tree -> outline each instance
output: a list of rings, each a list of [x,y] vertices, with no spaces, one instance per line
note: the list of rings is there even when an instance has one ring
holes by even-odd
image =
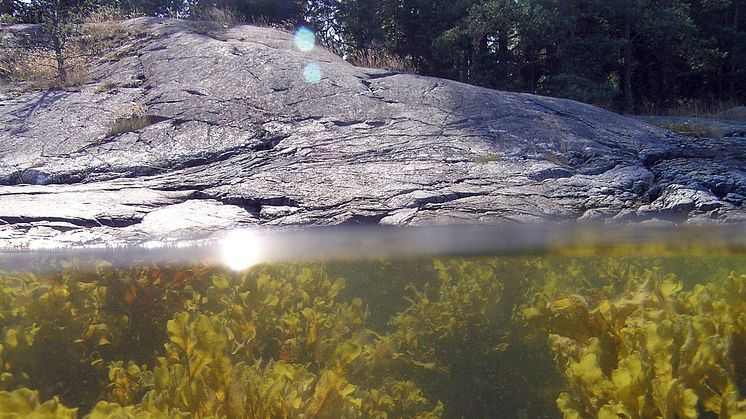
[[[698,95],[708,95],[719,101],[728,100],[746,100],[746,52],[744,46],[746,42],[746,2],[737,0],[691,0],[691,15],[695,24],[700,30],[703,43],[706,48],[700,55],[696,66],[697,74],[691,78],[690,89]]]
[[[633,51],[635,39],[638,35],[633,35],[632,31],[633,17],[633,0],[624,0],[624,41],[623,54],[622,87],[624,98],[624,107],[625,113],[630,114],[634,113],[634,95],[632,87],[632,77],[634,69],[633,62]]]
[[[344,55],[375,48],[383,47],[383,34],[381,30],[382,20],[380,9],[382,0],[318,0],[305,2],[304,11],[304,19],[317,33],[320,38],[327,44]]]
[[[690,100],[746,100],[746,1],[740,0],[376,0],[318,0],[307,2],[306,19],[343,52],[353,49],[374,47],[399,56],[411,57],[422,74],[443,77],[489,87],[567,97],[631,113],[643,109],[666,109]]]
[[[646,2],[638,0],[640,13],[638,25],[632,27],[636,34],[635,55],[636,65],[635,72],[632,76],[632,83],[636,90],[635,94],[640,103],[645,103],[659,109],[675,106],[679,98],[690,97],[692,93],[691,79],[701,68],[702,57],[708,53],[708,48],[702,37],[700,29],[696,26],[691,18],[691,11],[688,2],[676,0]]]
[[[517,29],[518,15],[523,9],[514,5],[510,0],[492,0],[481,4],[475,4],[469,7],[467,32],[474,50],[474,58],[472,67],[469,72],[471,78],[486,86],[512,90],[518,86],[511,86],[517,70],[514,55],[518,34]]]
[[[91,4],[86,0],[31,0],[30,9],[36,20],[42,24],[42,36],[38,44],[44,49],[52,51],[55,58],[59,80],[62,85],[67,84],[67,68],[66,63],[68,56],[68,42],[78,33],[78,27],[87,11],[91,9]]]

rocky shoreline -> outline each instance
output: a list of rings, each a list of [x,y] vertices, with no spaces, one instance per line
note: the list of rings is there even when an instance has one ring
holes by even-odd
[[[446,80],[352,66],[322,47],[304,53],[294,45],[292,32],[241,25],[230,29],[197,27],[194,22],[140,17],[123,23],[126,28],[141,34],[90,69],[90,81],[77,91],[6,93],[0,99],[0,247],[114,245],[199,238],[235,226],[273,228],[349,224],[424,225],[456,223],[569,221],[620,222],[722,223],[746,221],[746,139],[737,136],[703,139],[681,136],[638,120],[569,100],[490,90]],[[309,65],[320,72],[318,81],[303,75]]]

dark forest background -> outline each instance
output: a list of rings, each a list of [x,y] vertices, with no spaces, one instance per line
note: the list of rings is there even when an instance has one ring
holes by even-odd
[[[6,21],[39,22],[46,16],[91,10],[101,6],[114,7],[128,16],[143,15],[194,18],[211,9],[228,11],[234,20],[267,24],[307,25],[316,30],[318,38],[345,57],[382,57],[424,75],[441,77],[492,88],[571,98],[627,113],[650,113],[690,107],[702,108],[743,104],[746,100],[746,0],[331,0],[0,0],[0,13]]]

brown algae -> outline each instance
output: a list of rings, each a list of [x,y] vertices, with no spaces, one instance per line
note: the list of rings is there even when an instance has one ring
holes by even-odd
[[[36,414],[40,417],[232,417],[555,417],[746,417],[746,259],[743,255],[588,256],[529,255],[261,264],[237,273],[211,263],[141,263],[122,268],[98,259],[94,265],[75,258],[46,261],[54,270],[0,272],[0,416]]]

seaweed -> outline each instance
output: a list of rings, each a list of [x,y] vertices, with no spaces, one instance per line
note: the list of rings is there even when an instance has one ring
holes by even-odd
[[[554,417],[563,412],[566,417],[688,417],[710,415],[737,417],[746,413],[746,276],[723,272],[744,272],[744,258],[530,257],[447,258],[398,262],[369,260],[363,264],[292,263],[256,266],[238,273],[200,262],[155,265],[136,261],[124,269],[102,260],[93,265],[77,259],[51,261],[51,269],[29,272],[0,272],[0,416],[116,418],[165,417],[420,417]]]
[[[77,409],[70,409],[61,404],[57,396],[44,402],[39,402],[39,393],[26,388],[21,388],[11,392],[0,391],[0,417],[4,419],[30,417],[42,419],[72,419],[77,417]]]
[[[568,390],[559,396],[557,404],[566,417],[697,417],[707,412],[724,417],[738,417],[746,415],[744,395],[743,344],[746,331],[746,276],[731,275],[721,283],[699,284],[687,292],[673,274],[663,275],[659,269],[652,269],[628,281],[624,294],[588,299],[576,295],[548,301],[542,294],[537,296],[533,306],[524,312],[527,321],[549,332],[549,343],[568,384]]]
[[[546,350],[535,350],[546,346],[543,342],[528,337],[521,321],[515,321],[528,291],[537,285],[530,278],[539,281],[541,268],[536,259],[504,258],[488,258],[466,259],[434,259],[435,278],[420,288],[409,284],[409,306],[391,318],[392,340],[397,350],[397,357],[408,367],[406,375],[414,378],[426,391],[444,402],[446,416],[483,417],[502,412],[512,416],[534,417],[551,416],[554,390],[561,384]]]

